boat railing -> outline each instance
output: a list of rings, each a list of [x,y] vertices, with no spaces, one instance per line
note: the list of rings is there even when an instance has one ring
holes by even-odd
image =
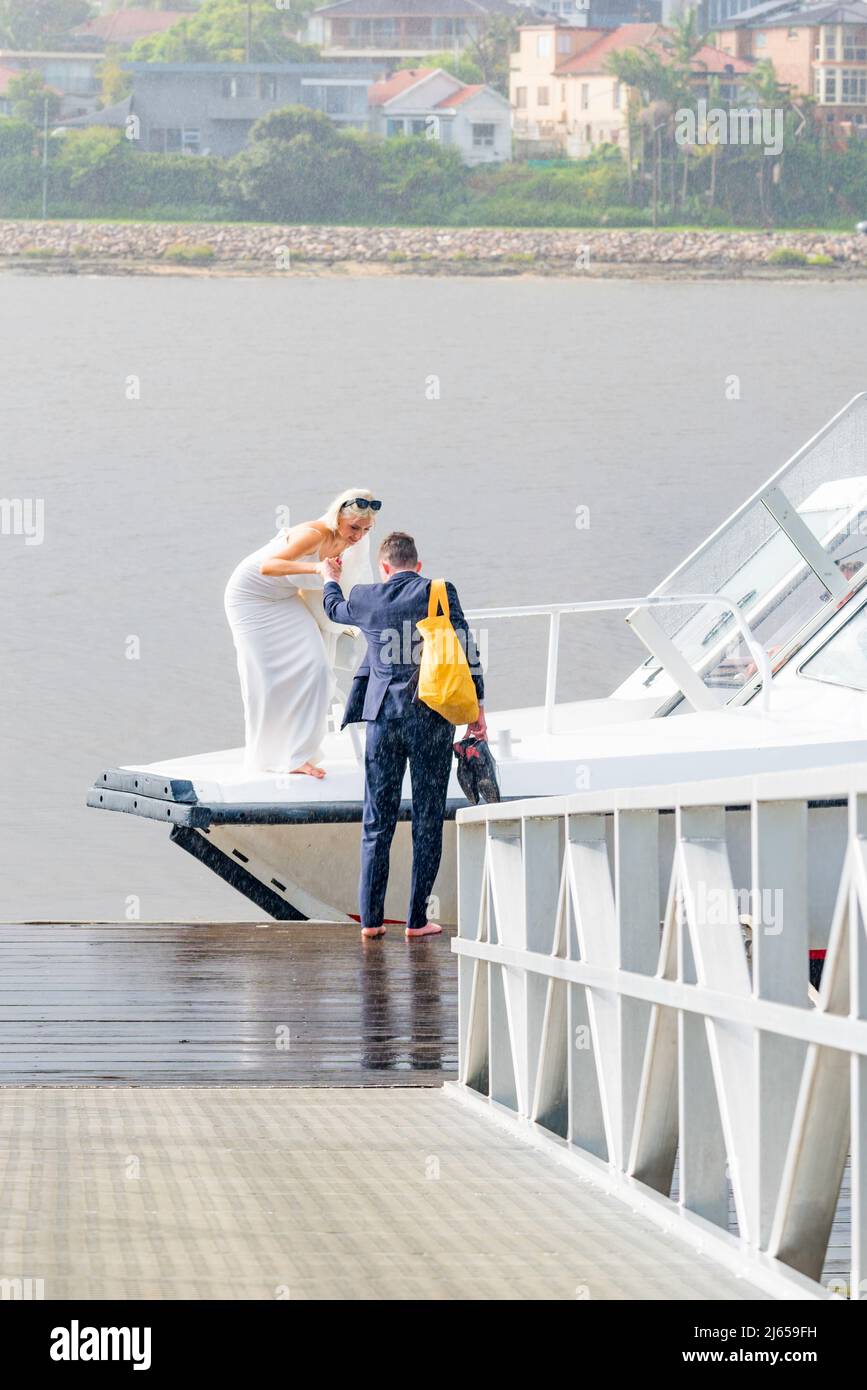
[[[553,731],[558,666],[561,616],[572,613],[597,613],[679,606],[702,606],[715,607],[731,614],[761,678],[761,706],[764,712],[769,709],[772,672],[769,658],[764,648],[756,638],[742,611],[735,601],[720,593],[675,595],[659,594],[635,598],[608,599],[536,605],[508,606],[471,610],[464,615],[473,622],[504,618],[547,616],[549,620],[546,677],[544,729],[547,734]],[[682,655],[670,643],[668,649],[658,654],[662,665],[694,708],[708,708],[707,693],[700,676]]]
[[[448,1088],[453,1097],[485,1111],[501,1124],[777,1298],[867,1297],[867,764],[772,773],[672,786],[604,790],[467,808],[458,813],[458,934],[451,945],[459,959],[459,1080]]]

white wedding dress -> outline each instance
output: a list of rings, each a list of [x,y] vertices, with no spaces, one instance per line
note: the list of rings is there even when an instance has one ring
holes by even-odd
[[[245,765],[249,770],[287,772],[320,759],[330,704],[345,694],[366,645],[356,630],[330,623],[324,612],[321,574],[270,576],[259,572],[264,559],[287,546],[287,529],[283,529],[268,543],[240,562],[229,579],[223,601],[235,644],[245,718]],[[341,586],[345,597],[356,583],[372,582],[369,537],[343,551]],[[318,562],[321,556],[312,552],[302,559]]]

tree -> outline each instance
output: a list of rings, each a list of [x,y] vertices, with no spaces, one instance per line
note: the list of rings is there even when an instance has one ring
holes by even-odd
[[[464,51],[471,59],[480,76],[475,79],[491,86],[502,94],[508,96],[509,88],[510,54],[518,47],[518,32],[521,24],[534,22],[532,16],[527,12],[516,9],[515,17],[499,14],[489,15],[480,25],[476,33],[471,36],[469,45]],[[446,66],[447,72],[452,70]]]
[[[274,140],[289,141],[301,135],[308,135],[323,145],[335,143],[341,134],[334,122],[324,113],[302,106],[289,106],[272,111],[255,122],[250,133],[250,143],[261,143]]]
[[[98,74],[100,79],[102,104],[106,106],[114,105],[128,96],[132,88],[131,74],[125,70],[125,59],[114,49],[109,49],[100,65]]]
[[[47,86],[41,74],[37,71],[24,71],[9,81],[7,92],[12,104],[12,113],[14,117],[41,128],[44,124],[46,101],[48,106],[48,119],[50,124],[55,122],[61,107],[61,99],[57,92]]]
[[[92,7],[88,0],[0,0],[0,47],[24,50],[46,50],[63,46],[73,29],[91,17]]]
[[[432,69],[441,69],[468,85],[481,84],[485,79],[482,69],[471,54],[466,51],[460,51],[455,53],[443,52],[424,58],[424,67]]]
[[[250,61],[275,63],[308,61],[319,56],[317,49],[299,43],[290,36],[292,21],[289,6],[279,7],[271,0],[237,0],[205,0],[200,9],[165,32],[139,40],[132,48],[132,60],[150,62],[244,62],[246,57],[249,14]]]

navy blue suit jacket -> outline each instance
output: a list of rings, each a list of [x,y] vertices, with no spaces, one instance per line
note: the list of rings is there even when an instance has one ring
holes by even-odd
[[[328,581],[324,588],[324,608],[329,619],[338,624],[355,626],[361,629],[368,643],[366,655],[356,673],[347,702],[343,724],[402,716],[415,694],[422,640],[415,623],[427,617],[431,580],[413,571],[399,571],[383,583],[354,585],[347,600],[336,581]],[[464,648],[480,702],[484,699],[484,684],[480,661],[454,586],[447,580],[446,587],[452,624]]]

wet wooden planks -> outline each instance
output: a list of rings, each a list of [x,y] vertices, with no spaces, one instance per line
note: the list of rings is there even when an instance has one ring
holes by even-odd
[[[391,927],[385,940],[364,943],[356,925],[302,923],[135,925],[13,925],[0,927],[0,1085],[138,1085],[437,1086],[457,1073],[457,972],[447,936],[406,943],[400,927]]]

